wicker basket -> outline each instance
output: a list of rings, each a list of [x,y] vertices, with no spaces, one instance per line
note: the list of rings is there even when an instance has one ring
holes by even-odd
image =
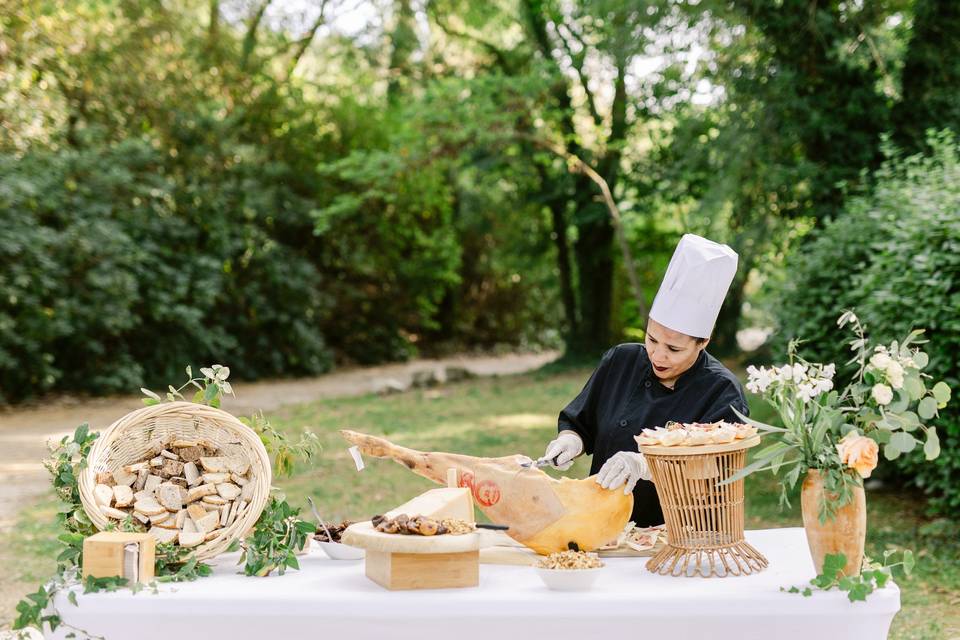
[[[109,426],[94,443],[89,454],[87,467],[81,473],[79,479],[79,494],[86,513],[98,529],[106,529],[109,519],[99,510],[94,493],[97,473],[107,471],[115,472],[125,465],[135,463],[163,446],[171,437],[184,440],[203,439],[217,446],[224,455],[241,457],[250,463],[250,473],[255,482],[253,494],[245,513],[222,531],[219,536],[196,547],[193,553],[198,560],[209,559],[224,551],[234,540],[239,539],[255,524],[267,502],[272,481],[270,459],[258,435],[229,413],[209,406],[188,402],[173,402],[155,405],[131,412]]]
[[[724,479],[732,476],[744,467],[747,449],[760,443],[760,437],[754,437],[726,444],[694,446],[659,446],[643,445],[639,447],[650,467],[667,526],[667,545],[648,561],[646,568],[661,575],[717,577],[748,575],[768,566],[768,560],[744,540],[744,479],[722,484]]]

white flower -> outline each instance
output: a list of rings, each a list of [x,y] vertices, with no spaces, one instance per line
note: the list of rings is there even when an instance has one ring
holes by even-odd
[[[893,390],[887,385],[877,383],[872,389],[872,396],[879,405],[887,405],[893,400]]]
[[[782,365],[777,371],[781,380],[789,381],[793,379],[793,368],[789,365]]]
[[[801,365],[800,363],[793,364],[793,379],[798,382],[806,378],[806,371],[807,369],[805,365]]]
[[[904,382],[904,376],[901,374],[897,376],[890,376],[888,378],[893,389],[899,389],[903,388]]]
[[[814,385],[817,392],[817,395],[828,392],[833,389],[833,383],[830,379],[822,378],[814,381]]]
[[[884,352],[876,352],[870,359],[870,363],[876,368],[881,371],[886,370],[892,361],[889,355]]]
[[[764,393],[770,385],[774,382],[774,378],[770,370],[763,367],[757,368],[752,365],[747,368],[749,379],[747,389],[754,393]]]
[[[904,379],[904,368],[898,361],[891,361],[886,370],[887,377],[894,389],[899,389],[903,387]]]
[[[828,380],[834,378],[836,368],[834,363],[830,363],[824,367],[821,372],[821,375]]]
[[[798,386],[797,394],[804,403],[808,402],[818,395],[818,392],[814,384],[807,382],[801,382]]]

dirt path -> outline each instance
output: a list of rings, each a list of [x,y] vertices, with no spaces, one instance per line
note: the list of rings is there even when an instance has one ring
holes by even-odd
[[[48,480],[42,462],[47,453],[46,442],[72,432],[80,424],[87,421],[94,430],[104,428],[128,412],[142,406],[141,396],[120,396],[96,399],[72,400],[65,399],[50,405],[17,409],[0,412],[0,531],[6,530],[12,523],[17,512],[31,500],[47,490]],[[239,416],[259,410],[269,412],[281,406],[299,404],[325,398],[362,395],[372,392],[389,380],[408,386],[415,372],[448,367],[461,367],[478,376],[507,375],[534,370],[557,358],[556,351],[537,354],[515,354],[492,357],[459,356],[438,360],[419,360],[398,364],[341,370],[314,378],[233,384],[237,399],[225,398],[223,408]]]

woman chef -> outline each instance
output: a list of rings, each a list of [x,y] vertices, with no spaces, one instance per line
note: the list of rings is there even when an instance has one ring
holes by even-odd
[[[670,262],[649,316],[644,344],[623,343],[607,351],[579,395],[561,411],[558,422],[559,436],[548,445],[542,459],[565,471],[581,453],[593,454],[590,474],[597,474],[596,481],[606,489],[623,489],[634,494],[633,521],[642,528],[665,522],[649,469],[634,439],[642,429],[665,425],[668,421],[691,422],[738,421],[732,409],[748,414],[744,391],[735,376],[705,350],[724,298],[736,272],[738,257],[730,248],[695,235],[683,235]]]

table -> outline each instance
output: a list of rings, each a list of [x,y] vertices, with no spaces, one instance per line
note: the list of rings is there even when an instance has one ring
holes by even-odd
[[[67,602],[66,594],[59,594],[56,604],[66,622],[111,640],[184,640],[192,638],[233,640],[299,638],[444,638],[488,640],[550,635],[550,639],[647,637],[755,640],[838,638],[885,638],[900,604],[899,588],[893,583],[871,595],[867,602],[850,603],[843,592],[816,592],[810,597],[780,592],[780,587],[804,586],[814,573],[802,528],[747,531],[746,538],[771,561],[767,570],[751,576],[706,579],[662,576],[645,571],[646,558],[611,558],[592,590],[583,592],[548,591],[531,567],[481,564],[479,588],[389,592],[365,578],[362,561],[330,561],[315,547],[301,562],[301,570],[267,578],[251,578],[236,574],[236,553],[217,559],[214,576],[191,583],[161,585],[160,593],[120,591],[77,596],[78,608]],[[66,637],[66,631],[57,631],[56,638]]]

